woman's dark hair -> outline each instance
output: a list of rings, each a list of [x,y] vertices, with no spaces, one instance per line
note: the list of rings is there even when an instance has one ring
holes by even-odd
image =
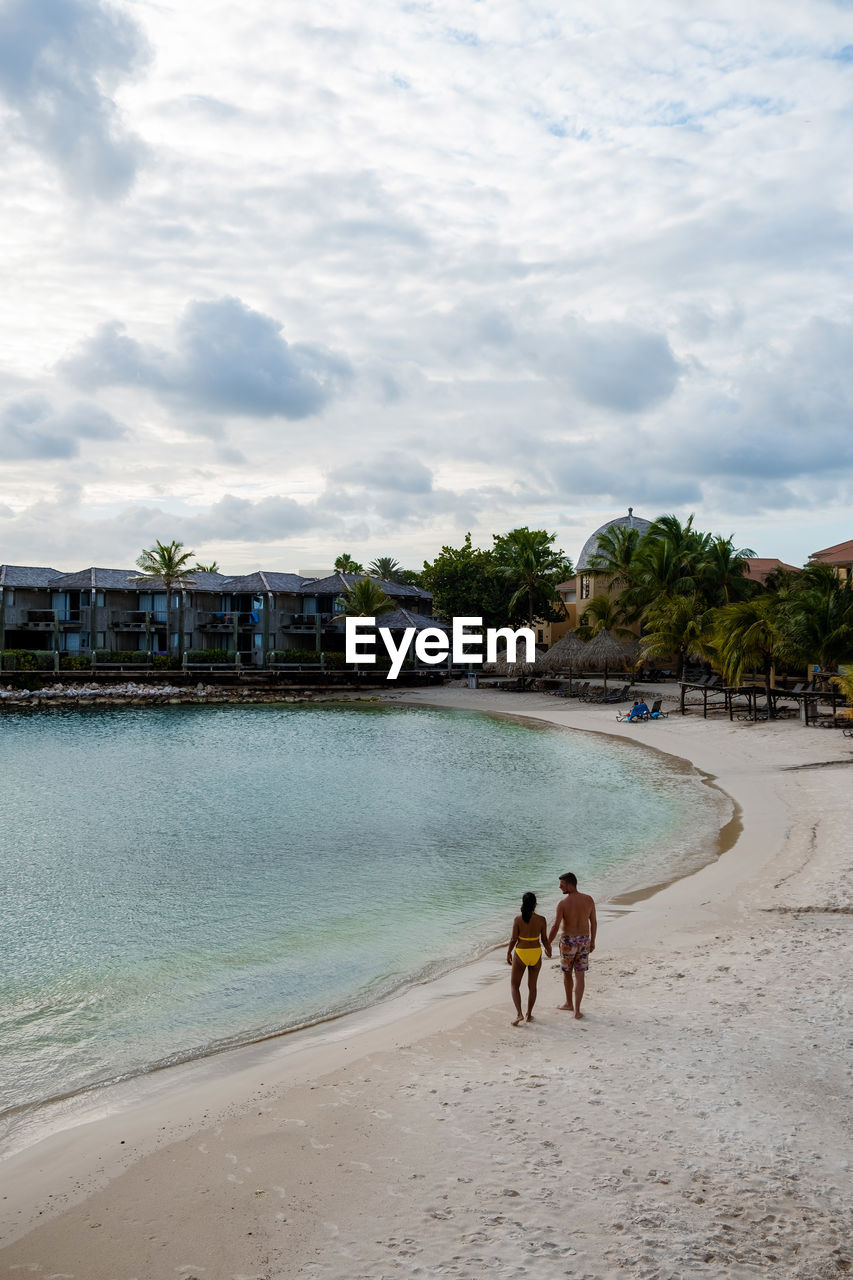
[[[521,912],[522,918],[525,923],[529,923],[535,907],[537,903],[536,895],[531,892],[525,892],[522,899]]]

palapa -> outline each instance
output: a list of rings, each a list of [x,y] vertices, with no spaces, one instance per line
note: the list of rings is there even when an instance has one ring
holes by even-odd
[[[574,670],[582,670],[587,644],[578,637],[574,631],[570,630],[567,634],[560,638],[536,663],[538,673],[549,672],[567,671],[569,676],[569,692],[572,693],[573,683],[572,678]]]
[[[604,675],[604,691],[607,692],[607,673],[609,667],[623,668],[628,661],[628,653],[627,646],[619,641],[608,629],[604,628],[595,635],[588,643],[585,650],[585,663],[586,667],[602,668]]]

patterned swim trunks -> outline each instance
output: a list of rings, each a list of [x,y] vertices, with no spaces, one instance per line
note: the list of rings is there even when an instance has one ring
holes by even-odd
[[[563,935],[560,942],[561,967],[563,971],[568,972],[577,971],[587,973],[589,966],[590,935],[575,936]]]

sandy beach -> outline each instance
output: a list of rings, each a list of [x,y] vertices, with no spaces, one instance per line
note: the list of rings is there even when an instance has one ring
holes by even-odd
[[[657,1278],[774,1276],[835,1277],[853,1271],[853,1147],[850,997],[853,842],[850,819],[853,743],[838,732],[677,716],[642,726],[617,725],[613,709],[531,694],[447,688],[417,694],[412,701],[504,714],[639,740],[711,774],[737,806],[737,836],[714,863],[644,899],[604,913],[580,1022],[557,1010],[563,986],[556,961],[543,965],[535,1022],[514,1029],[504,946],[462,970],[346,1019],[130,1083],[89,1105],[75,1104],[45,1139],[4,1159],[0,1207],[0,1275],[106,1280],[268,1280],[301,1276],[357,1280],[405,1277]],[[553,919],[559,873],[572,867],[572,843],[555,832],[553,896],[540,906]]]

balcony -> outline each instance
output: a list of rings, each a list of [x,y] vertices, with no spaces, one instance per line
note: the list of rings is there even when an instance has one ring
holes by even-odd
[[[254,611],[236,613],[223,611],[199,614],[196,621],[196,628],[206,632],[220,632],[227,633],[232,632],[236,623],[237,627],[242,629],[262,627],[263,617],[261,611]]]
[[[81,627],[85,617],[88,622],[89,610],[65,610],[55,611],[49,610],[27,610],[25,620],[20,624],[24,629],[49,631],[53,629],[57,621],[62,629],[67,630]]]
[[[154,627],[162,627],[166,625],[166,612],[130,611],[112,610],[110,616],[110,627],[117,630],[140,631],[145,630],[147,621]]]
[[[318,619],[323,627],[343,616],[330,613],[294,613],[292,614],[281,614],[280,625],[285,628],[309,630],[313,632],[316,628]]]

